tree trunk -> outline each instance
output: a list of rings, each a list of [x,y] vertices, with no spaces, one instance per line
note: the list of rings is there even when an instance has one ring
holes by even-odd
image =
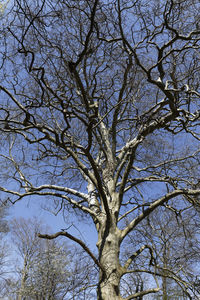
[[[167,300],[168,296],[167,295],[167,280],[166,275],[168,274],[164,271],[164,276],[162,278],[162,283],[163,295],[162,300]],[[164,269],[165,270],[166,270],[167,267],[167,255],[166,242],[165,244],[164,251],[163,255]]]
[[[96,245],[99,249],[100,263],[104,270],[104,273],[102,270],[100,273],[98,288],[97,293],[97,300],[119,300],[124,299],[120,295],[119,287],[120,285],[120,279],[122,275],[122,268],[119,262],[119,237],[118,230],[116,229],[114,233],[109,233],[106,238],[107,239],[103,238],[100,245]]]
[[[24,295],[25,289],[26,281],[28,277],[28,262],[27,253],[24,258],[24,264],[22,272],[22,276],[21,281],[20,288],[18,292],[17,300],[21,300],[25,299]]]

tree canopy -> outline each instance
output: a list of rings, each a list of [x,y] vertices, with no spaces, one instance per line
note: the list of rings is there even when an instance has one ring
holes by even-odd
[[[136,235],[139,227],[152,222],[151,215],[173,213],[175,218],[184,220],[190,211],[194,219],[198,218],[199,208],[200,114],[199,105],[200,91],[199,87],[200,5],[198,0],[135,1],[63,0],[58,1],[40,0],[15,0],[2,18],[1,37],[0,88],[1,92],[0,115],[1,147],[1,184],[0,189],[5,200],[9,200],[13,203],[27,197],[33,201],[36,195],[43,197],[46,203],[54,203],[55,210],[77,218],[81,217],[95,227],[98,234],[98,256],[93,253],[83,241],[65,231],[60,231],[50,235],[41,233],[39,237],[51,239],[61,236],[65,236],[77,242],[91,257],[99,269],[99,281],[97,291],[97,300],[136,299],[145,295],[159,292],[161,288],[159,278],[170,277],[192,299],[198,296],[198,289],[193,280],[189,280],[185,274],[176,273],[160,264],[153,244],[135,239],[129,248],[129,257],[121,256],[129,235]],[[131,274],[136,277],[145,273],[151,277],[151,287],[144,286],[138,290],[138,285],[129,293],[122,294],[120,280]],[[144,268],[137,268],[136,261],[144,254],[146,261]]]

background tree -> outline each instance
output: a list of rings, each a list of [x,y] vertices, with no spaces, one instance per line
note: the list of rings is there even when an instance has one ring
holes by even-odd
[[[181,216],[176,215],[176,213],[168,207],[168,211],[164,211],[161,207],[147,219],[139,225],[135,234],[129,235],[129,241],[126,242],[126,248],[123,253],[124,257],[129,257],[133,250],[135,245],[146,245],[146,249],[151,249],[151,252],[147,251],[135,260],[135,273],[132,274],[133,279],[138,278],[138,285],[144,288],[150,284],[148,278],[145,278],[143,274],[147,273],[151,273],[148,262],[153,258],[153,264],[157,266],[155,279],[161,282],[161,290],[155,297],[155,295],[150,299],[188,299],[187,293],[185,293],[185,288],[188,282],[189,282],[194,291],[199,289],[195,286],[200,274],[198,266],[199,260],[199,215],[193,211],[188,210],[183,212]],[[125,286],[130,285],[130,278],[128,282]]]
[[[158,292],[160,288],[158,279],[150,288],[135,291],[130,295],[120,295],[120,280],[127,274],[135,273],[135,261],[147,251],[150,255],[145,262],[150,265],[147,273],[154,278],[159,267],[154,259],[152,248],[144,244],[135,244],[133,252],[126,260],[120,257],[120,248],[130,233],[136,233],[139,225],[161,206],[167,214],[167,206],[171,206],[179,215],[189,206],[199,206],[199,98],[200,94],[199,87],[199,1],[189,0],[146,1],[142,0],[130,1],[119,0],[115,1],[84,0],[78,1],[16,0],[8,15],[9,26],[2,24],[2,33],[6,39],[5,45],[1,47],[2,60],[0,81],[1,85],[0,129],[2,133],[3,145],[1,152],[2,178],[7,178],[6,184],[0,187],[2,193],[9,195],[13,203],[29,196],[32,202],[36,195],[44,197],[50,203],[55,199],[55,209],[60,210],[74,218],[82,218],[94,225],[98,234],[98,258],[93,254],[84,242],[67,232],[59,231],[52,235],[40,234],[40,238],[53,239],[59,236],[64,236],[77,242],[91,257],[99,269],[99,280],[97,292],[98,300],[124,299],[128,300]],[[188,281],[184,287],[188,297],[195,297],[193,288]],[[125,222],[129,216],[129,223]]]
[[[15,257],[19,258],[16,263],[16,272],[13,276],[15,280],[10,280],[9,293],[13,298],[18,300],[39,299],[74,299],[74,297],[79,297],[79,299],[85,299],[86,295],[90,299],[93,282],[91,282],[92,266],[90,263],[78,249],[70,247],[63,243],[52,240],[42,240],[37,237],[38,231],[47,230],[37,219],[30,219],[26,220],[21,218],[13,220],[12,225],[12,229],[13,243],[16,247]],[[77,263],[79,263],[78,269],[77,267]]]
[[[5,293],[6,292],[5,287],[7,280],[8,271],[8,267],[10,263],[10,259],[9,255],[11,250],[9,243],[8,243],[6,238],[9,231],[9,228],[7,220],[8,214],[8,205],[3,205],[1,202],[0,209],[0,297],[4,297]]]

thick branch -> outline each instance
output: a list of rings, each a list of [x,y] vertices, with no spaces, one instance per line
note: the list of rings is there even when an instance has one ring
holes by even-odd
[[[159,288],[153,288],[155,289],[150,289],[135,293],[136,294],[131,295],[126,298],[125,299],[125,300],[129,300],[144,296],[145,295],[152,293],[156,293],[161,289]]]
[[[138,249],[134,254],[133,252],[133,256],[132,254],[126,262],[125,261],[124,268],[125,272],[126,272],[128,268],[136,257],[142,253],[145,249],[149,249],[149,250],[151,257],[150,262],[149,264],[151,265],[154,258],[153,253],[153,252],[152,248],[148,245],[144,245]]]
[[[198,196],[200,193],[200,189],[194,190],[188,189],[190,190],[184,189],[178,189],[168,193],[164,196],[153,202],[148,208],[144,210],[144,212],[139,215],[139,216],[132,220],[124,230],[122,230],[121,236],[121,240],[123,240],[128,233],[134,228],[144,219],[159,206],[163,204],[169,200],[174,198],[180,195]]]
[[[121,201],[124,194],[124,191],[128,178],[130,172],[133,164],[135,153],[138,146],[146,137],[147,136],[152,133],[156,130],[165,127],[167,123],[175,119],[177,115],[173,112],[169,112],[164,116],[154,121],[150,122],[150,124],[145,124],[139,131],[137,138],[128,143],[127,143],[126,147],[123,151],[127,148],[128,157],[124,156],[122,163],[122,164],[125,163],[124,159],[128,160],[128,162],[124,172],[120,186],[119,193],[119,197]]]
[[[66,232],[63,231],[59,232],[58,232],[52,235],[44,234],[40,234],[39,232],[38,236],[39,238],[50,239],[54,239],[58,237],[59,236],[64,236],[74,241],[80,245],[88,254],[92,259],[97,266],[103,271],[104,271],[103,268],[99,262],[90,250],[85,244],[84,242],[83,242],[79,239],[73,236],[65,231]]]

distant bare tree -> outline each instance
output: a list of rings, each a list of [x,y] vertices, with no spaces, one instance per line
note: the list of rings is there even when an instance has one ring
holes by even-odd
[[[11,285],[7,287],[10,288],[9,294],[12,295],[13,299],[22,300],[27,300],[50,299],[54,300],[59,299],[73,299],[73,295],[75,295],[81,299],[86,299],[82,294],[86,294],[90,300],[92,282],[90,282],[91,277],[92,267],[87,260],[83,261],[83,255],[75,248],[66,247],[66,244],[56,242],[52,240],[42,240],[37,237],[37,233],[42,230],[45,230],[43,225],[37,219],[15,219],[12,223],[12,231],[13,243],[16,247],[15,257],[18,257],[16,265],[16,274],[11,273],[15,279],[17,275],[17,281],[10,280]],[[90,285],[88,289],[86,287]]]
[[[139,257],[135,259],[133,268],[137,270],[134,274],[140,274],[139,279],[135,275],[131,273],[132,278],[127,277],[125,285],[122,287],[131,285],[131,280],[135,281],[138,280],[138,285],[144,288],[151,284],[149,281],[150,277],[145,278],[144,274],[152,273],[148,262],[153,258],[152,265],[153,263],[156,267],[154,280],[161,282],[161,289],[158,295],[147,298],[148,299],[161,299],[163,300],[170,299],[174,300],[179,299],[188,299],[188,295],[184,292],[188,282],[195,295],[195,292],[199,293],[199,288],[196,284],[200,274],[198,266],[200,249],[199,233],[200,227],[199,218],[199,214],[194,211],[188,210],[179,215],[168,206],[168,211],[160,207],[156,212],[152,213],[150,217],[143,221],[138,227],[136,233],[130,234],[125,244],[123,253],[124,257],[129,257],[134,250],[136,245],[147,245],[151,251],[144,251]],[[136,284],[131,288],[135,288]]]
[[[11,248],[6,238],[7,238],[7,234],[9,231],[9,225],[7,220],[9,212],[9,210],[8,206],[1,203],[0,206],[0,298],[4,296],[6,291],[5,287],[7,280],[8,271],[8,267],[10,263],[10,258]]]

